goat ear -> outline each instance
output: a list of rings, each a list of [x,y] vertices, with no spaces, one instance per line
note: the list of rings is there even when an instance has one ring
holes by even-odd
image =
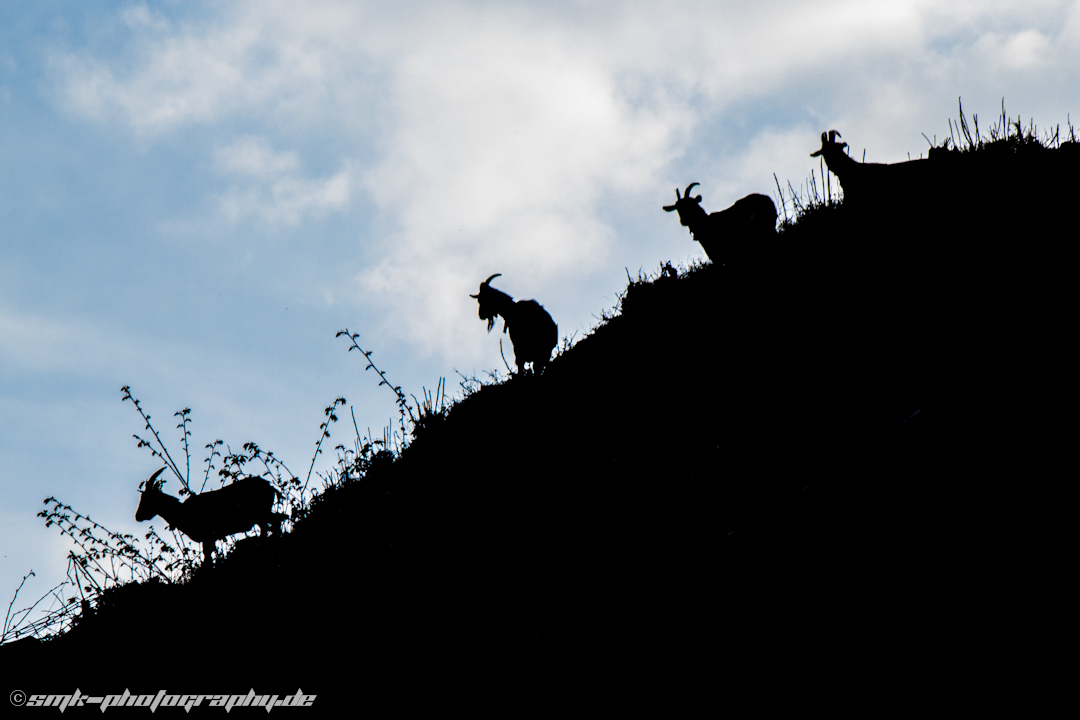
[[[693,198],[694,201],[699,204],[702,202],[702,197],[703,196],[699,195]]]
[[[667,212],[671,212],[677,209],[675,205],[666,205],[668,206],[663,206],[663,210]]]
[[[472,294],[468,295],[472,298],[477,299],[479,299],[479,295],[475,295]]]

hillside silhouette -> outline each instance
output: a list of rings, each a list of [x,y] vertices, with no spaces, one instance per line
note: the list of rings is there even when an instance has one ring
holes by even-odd
[[[215,676],[232,692],[306,692],[339,699],[346,689],[367,701],[413,703],[449,697],[488,698],[513,689],[561,693],[569,688],[626,688],[664,678],[776,678],[821,670],[817,653],[826,648],[846,677],[865,680],[904,661],[889,648],[943,645],[965,656],[1010,654],[1023,639],[1003,629],[988,636],[983,622],[1015,607],[1030,586],[1032,544],[1042,544],[1043,485],[1061,458],[1067,332],[1072,286],[1060,257],[1076,235],[1061,213],[1080,188],[1080,165],[1071,143],[1052,149],[1020,132],[964,153],[979,157],[975,179],[923,197],[916,188],[874,199],[871,208],[815,203],[739,264],[673,268],[629,282],[618,311],[537,374],[482,387],[443,412],[425,414],[400,456],[376,455],[361,480],[329,489],[288,535],[243,543],[222,562],[178,586],[150,582],[116,588],[67,634],[37,646],[0,649],[0,662],[15,658],[24,678],[65,676],[108,692],[187,689],[211,693]],[[931,674],[947,661],[930,650],[920,660]],[[622,685],[597,684],[610,673],[622,677]]]

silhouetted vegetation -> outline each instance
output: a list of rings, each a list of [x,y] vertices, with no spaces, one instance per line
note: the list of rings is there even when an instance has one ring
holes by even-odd
[[[128,685],[202,688],[200,679],[218,672],[240,686],[338,694],[348,687],[380,697],[446,681],[471,698],[500,690],[500,682],[584,685],[598,666],[653,680],[668,672],[710,676],[761,667],[762,682],[778,671],[776,653],[813,671],[819,649],[885,664],[901,659],[881,649],[943,643],[968,653],[1000,651],[1017,638],[987,637],[981,618],[1007,609],[1023,589],[1029,539],[1047,497],[1042,488],[1065,432],[1054,407],[1063,400],[1071,282],[1058,255],[1069,244],[1059,211],[1080,191],[1080,164],[1072,151],[1015,124],[984,140],[964,136],[979,169],[972,186],[874,199],[874,217],[830,199],[804,203],[795,221],[784,222],[772,245],[741,263],[674,268],[629,282],[618,310],[537,374],[478,384],[450,407],[426,394],[414,415],[397,386],[408,441],[395,448],[360,438],[319,494],[294,513],[292,532],[266,542],[240,543],[214,568],[169,585],[150,573],[105,591],[73,629],[24,654],[46,665],[90,655],[124,666]],[[1055,154],[1016,183],[1011,159],[1028,154]],[[132,667],[152,647],[167,648],[170,666]],[[182,633],[172,639],[147,631],[149,622]],[[923,655],[923,668],[939,668],[947,659]]]

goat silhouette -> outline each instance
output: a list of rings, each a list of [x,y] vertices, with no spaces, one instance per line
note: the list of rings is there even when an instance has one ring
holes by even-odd
[[[935,202],[940,197],[950,197],[958,206],[977,199],[984,190],[987,176],[997,173],[1010,178],[1010,182],[1030,180],[1030,176],[1040,174],[1039,170],[1027,174],[1025,164],[1016,162],[1015,157],[990,159],[990,153],[972,156],[942,147],[930,149],[927,157],[886,164],[858,162],[845,152],[847,142],[838,142],[839,131],[821,132],[821,147],[809,156],[823,158],[829,171],[837,177],[844,192],[844,201],[857,211],[884,212],[891,208],[904,208],[923,215],[949,212],[945,203]]]
[[[166,494],[160,489],[164,481],[157,478],[166,468],[161,468],[146,481],[135,517],[136,521],[145,521],[159,515],[175,528],[201,544],[205,562],[212,563],[211,552],[216,548],[216,542],[234,534],[247,532],[255,525],[261,526],[264,537],[270,533],[273,526],[277,533],[285,516],[271,511],[277,492],[265,479],[257,477],[242,478],[218,490],[190,495],[182,502],[177,498]]]
[[[492,329],[496,315],[504,318],[504,333],[508,332],[513,346],[518,373],[523,375],[526,363],[531,363],[533,371],[538,374],[544,369],[558,340],[557,325],[547,311],[534,300],[521,300],[515,302],[511,296],[490,286],[490,282],[501,274],[492,275],[481,283],[478,294],[469,296],[478,300],[480,319],[488,321],[488,333]]]
[[[776,237],[777,210],[769,197],[759,194],[751,194],[737,201],[727,209],[707,214],[700,204],[703,198],[699,195],[691,197],[690,192],[697,182],[688,185],[682,197],[676,187],[677,202],[662,208],[667,212],[677,211],[682,225],[688,227],[694,240],[698,242],[712,262],[719,264],[741,259],[754,252],[756,242]]]

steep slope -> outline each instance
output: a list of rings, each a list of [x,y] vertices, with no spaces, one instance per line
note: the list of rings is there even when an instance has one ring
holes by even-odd
[[[1053,438],[1061,432],[1054,412],[1065,375],[1060,329],[1072,314],[1058,253],[1061,229],[1037,192],[1014,188],[1008,202],[980,188],[959,188],[951,213],[931,198],[925,207],[875,204],[873,216],[834,206],[816,207],[741,267],[704,267],[629,285],[619,313],[553,362],[545,373],[483,388],[425,422],[399,459],[373,466],[361,481],[331,490],[287,538],[248,545],[183,587],[123,587],[74,630],[19,661],[27,676],[73,658],[72,676],[109,683],[120,666],[129,685],[156,691],[161,682],[206,693],[206,682],[331,694],[352,686],[374,698],[445,680],[467,696],[478,680],[562,668],[569,684],[597,663],[643,673],[710,671],[749,659],[749,648],[831,645],[862,649],[869,633],[877,646],[938,638],[946,618],[953,641],[971,650],[981,644],[978,618],[956,614],[963,607],[1011,602],[999,578],[1022,572],[1024,547],[1007,528],[1027,524],[1041,499],[1016,478],[1036,476],[1056,464]],[[153,647],[167,647],[168,666],[137,663]],[[1056,187],[1072,194],[1078,181],[1062,174]]]

